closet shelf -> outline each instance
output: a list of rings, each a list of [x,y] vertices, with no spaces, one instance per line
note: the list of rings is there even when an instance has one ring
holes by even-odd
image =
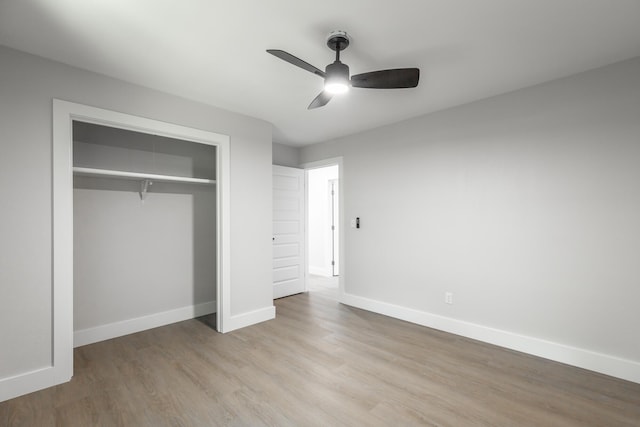
[[[100,169],[81,167],[73,167],[73,172],[75,175],[99,177],[107,177],[138,180],[149,180],[161,182],[175,182],[212,185],[217,183],[214,180],[199,178],[177,176],[145,173],[132,172],[115,170]]]

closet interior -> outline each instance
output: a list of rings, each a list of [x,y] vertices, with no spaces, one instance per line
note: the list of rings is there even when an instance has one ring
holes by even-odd
[[[76,346],[138,330],[191,313],[201,315],[215,312],[217,278],[216,229],[216,146],[78,121],[73,121],[73,134],[74,296],[74,330]]]

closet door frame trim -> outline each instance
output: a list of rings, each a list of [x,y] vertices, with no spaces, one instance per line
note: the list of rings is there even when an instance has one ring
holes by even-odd
[[[216,150],[216,202],[217,254],[216,318],[218,332],[227,332],[225,326],[230,324],[230,172],[230,145],[229,136],[170,123],[75,103],[53,99],[52,200],[53,245],[52,286],[52,356],[49,386],[69,381],[73,374],[73,162],[73,121],[77,121],[113,127],[215,146]]]

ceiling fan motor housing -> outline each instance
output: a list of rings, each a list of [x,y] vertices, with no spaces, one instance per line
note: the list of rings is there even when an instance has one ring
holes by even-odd
[[[349,80],[349,67],[345,64],[339,61],[336,61],[326,66],[325,71],[327,80],[340,80],[348,82]]]

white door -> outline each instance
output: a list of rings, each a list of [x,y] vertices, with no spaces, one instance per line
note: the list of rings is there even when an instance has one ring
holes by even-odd
[[[281,166],[273,166],[273,273],[274,299],[296,294],[306,291],[305,274],[305,246],[304,233],[305,215],[304,211],[305,199],[304,170]]]

